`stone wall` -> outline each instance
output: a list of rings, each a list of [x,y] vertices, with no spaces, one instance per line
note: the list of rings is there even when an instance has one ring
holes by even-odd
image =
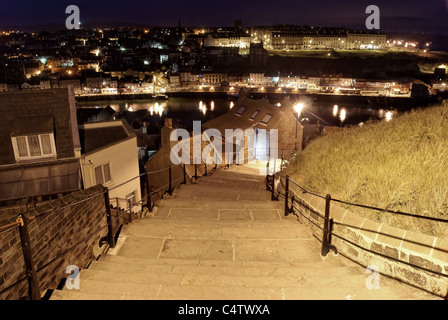
[[[331,244],[336,247],[338,253],[366,267],[375,266],[381,274],[389,276],[439,296],[448,297],[448,239],[436,237],[392,227],[384,223],[378,223],[358,215],[342,207],[333,201],[330,206],[330,218],[332,223]],[[289,196],[294,198],[295,212],[303,223],[309,225],[316,238],[322,240],[325,211],[325,199],[307,193],[303,193],[301,189],[290,183]],[[277,190],[284,195],[285,181],[282,177]]]
[[[64,272],[68,266],[74,265],[82,269],[99,253],[101,239],[107,235],[107,225],[105,201],[102,186],[98,185],[89,189],[75,192],[60,199],[49,202],[42,206],[29,210],[25,213],[26,217],[37,217],[29,221],[29,231],[34,259],[42,295],[49,289],[55,289],[63,278],[70,275]],[[26,279],[21,281],[25,275],[25,268],[18,226],[0,233],[0,293],[0,300],[14,300],[26,298],[28,287]],[[15,221],[17,216],[10,213],[0,215],[0,226]]]

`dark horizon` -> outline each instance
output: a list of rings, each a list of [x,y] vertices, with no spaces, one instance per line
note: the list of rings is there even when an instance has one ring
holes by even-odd
[[[329,0],[323,0],[312,3],[300,1],[293,3],[281,0],[275,2],[263,0],[257,1],[242,1],[230,0],[223,4],[214,2],[172,0],[168,6],[162,1],[143,2],[138,0],[129,0],[124,3],[117,0],[100,0],[93,3],[86,0],[72,1],[40,1],[22,0],[4,5],[0,15],[0,28],[28,28],[33,26],[60,25],[62,30],[68,16],[65,12],[66,6],[74,4],[80,8],[82,24],[87,25],[111,24],[117,22],[124,24],[132,24],[154,26],[177,26],[179,18],[183,27],[208,27],[233,26],[236,19],[241,19],[244,26],[285,24],[298,25],[307,25],[327,27],[345,27],[349,29],[366,29],[365,22],[368,16],[365,12],[366,8],[372,2],[364,0],[351,0],[339,3]],[[447,0],[432,0],[424,2],[420,0],[404,0],[390,1],[380,0],[375,3],[380,9],[381,19],[380,32],[388,33],[392,32],[425,33],[448,35],[448,19]]]

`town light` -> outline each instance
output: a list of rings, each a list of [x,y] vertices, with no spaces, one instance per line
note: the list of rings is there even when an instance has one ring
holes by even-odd
[[[298,116],[300,116],[302,111],[304,107],[304,104],[303,103],[299,103],[295,105],[294,104],[294,109]]]
[[[234,103],[232,100],[230,103],[230,109],[232,109],[234,105]]]
[[[391,111],[387,111],[389,112],[386,112],[385,117],[385,119],[388,123],[391,119],[392,121],[393,113]]]
[[[340,114],[340,118],[341,124],[342,126],[342,122],[344,122],[346,118],[346,111],[345,109],[341,109]]]
[[[334,105],[333,110],[333,116],[335,116],[336,117],[338,113],[339,109],[338,111],[339,108],[338,105]]]

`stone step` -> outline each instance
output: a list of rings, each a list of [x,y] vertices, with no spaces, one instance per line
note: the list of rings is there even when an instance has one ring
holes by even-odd
[[[324,286],[353,287],[365,287],[366,276],[354,274],[348,270],[336,270],[333,272],[329,271],[326,275],[318,274],[314,274],[310,269],[308,273],[299,271],[288,273],[282,273],[273,275],[263,274],[238,274],[236,269],[233,269],[234,273],[229,273],[229,267],[224,274],[213,273],[199,274],[200,269],[189,271],[189,267],[185,268],[178,267],[177,272],[173,267],[173,273],[157,273],[153,270],[145,271],[128,271],[120,272],[115,270],[109,271],[94,269],[86,269],[80,271],[79,278],[81,287],[87,281],[104,282],[113,284],[104,289],[103,293],[112,294],[118,292],[111,289],[116,288],[122,295],[126,289],[130,293],[133,288],[141,288],[143,285],[148,290],[158,291],[154,286],[163,285],[204,286],[259,287],[265,288],[270,287],[284,288],[288,287],[309,286],[315,287]],[[100,293],[100,288],[92,290],[93,284],[83,289],[91,293]]]
[[[158,298],[158,299],[165,300],[281,300],[283,296],[282,288],[274,287],[258,287],[248,286],[244,287],[240,286],[239,287],[227,286],[209,286],[162,285]]]
[[[268,201],[264,202],[245,200],[236,201],[224,200],[215,200],[211,201],[209,200],[197,199],[193,200],[189,197],[184,198],[178,197],[174,197],[172,198],[162,199],[157,203],[157,207],[169,207],[173,208],[177,207],[190,208],[203,208],[226,209],[244,209],[242,208],[251,209],[284,209],[284,203],[279,201]]]
[[[247,228],[264,227],[268,228],[277,227],[296,227],[301,228],[305,226],[292,219],[252,219],[254,220],[248,219],[231,220],[223,219],[218,219],[218,213],[201,214],[201,212],[187,212],[181,217],[176,217],[170,210],[162,217],[146,217],[132,223],[132,225],[141,225],[150,226],[155,225],[159,226],[163,225],[178,226],[187,226],[218,227],[234,227]]]
[[[208,267],[235,267],[258,268],[288,268],[319,269],[346,267],[346,264],[337,257],[332,257],[331,261],[304,262],[284,261],[270,261],[232,260],[218,260],[196,259],[190,259],[158,258],[132,257],[128,257],[120,255],[115,255],[103,254],[97,262],[104,263],[127,265],[135,265],[139,268],[145,268],[145,266],[168,266],[172,267],[177,266]]]
[[[281,267],[269,266],[237,266],[230,263],[228,265],[216,266],[210,261],[204,265],[163,264],[158,264],[132,261],[112,262],[105,260],[93,262],[89,267],[89,270],[98,270],[114,272],[145,272],[170,274],[190,274],[205,275],[228,276],[291,276],[303,278],[342,276],[346,277],[363,275],[358,268],[341,266],[322,263],[319,268],[314,266],[317,264],[309,264],[303,263],[296,266],[285,266]]]
[[[124,295],[117,293],[111,294],[87,292],[74,289],[72,290],[54,290],[51,296],[50,300],[56,300],[54,301],[63,300],[101,300],[122,300]]]
[[[158,223],[154,224],[139,224],[135,223],[124,227],[121,234],[130,237],[148,237],[159,238],[182,239],[272,239],[308,239],[312,238],[312,234],[308,228],[304,225],[282,224],[282,226],[273,225],[268,227],[269,230],[262,226],[252,226],[252,228],[227,226],[223,225],[216,226],[212,225],[197,225],[192,223],[189,225],[179,225],[175,223],[167,224],[169,223],[162,224]]]
[[[255,190],[228,188],[230,189],[209,186],[197,185],[192,185],[187,188],[181,188],[175,189],[174,194],[173,192],[174,197],[179,196],[184,196],[193,197],[197,199],[229,200],[236,201],[244,200],[259,201],[271,201],[271,193],[265,191]]]
[[[313,238],[299,239],[200,239],[191,238],[186,239],[139,237],[126,237],[117,254],[133,258],[157,258],[207,260],[220,260],[227,261],[234,260],[238,261],[303,262],[317,262],[321,261],[320,252],[320,247]]]

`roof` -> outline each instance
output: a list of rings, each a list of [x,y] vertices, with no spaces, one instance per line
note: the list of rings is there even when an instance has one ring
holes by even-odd
[[[14,167],[0,168],[0,201],[26,198],[30,196],[39,196],[71,192],[80,189],[79,164],[79,159],[70,159],[68,160],[55,161],[44,163],[29,163]]]
[[[269,130],[270,129],[276,127],[283,116],[281,113],[283,109],[269,103],[268,99],[257,99],[241,98],[236,102],[234,107],[226,113],[203,124],[203,129],[216,129],[223,133],[225,132],[225,129],[240,129],[245,130],[256,127]],[[272,116],[265,124],[263,121],[268,114]]]
[[[55,142],[58,159],[71,158],[75,156],[75,148],[79,147],[79,143],[76,119],[76,108],[73,90],[66,88],[56,89],[19,91],[0,93],[0,112],[2,116],[0,120],[0,165],[16,164],[11,139],[11,135],[20,132],[24,134],[33,133],[34,130],[40,131],[52,128],[51,132],[54,132]],[[53,121],[51,120],[49,115],[53,115]]]
[[[42,115],[30,116],[26,116],[18,117],[13,120],[11,124],[11,136],[16,136],[32,134],[49,133],[54,132],[54,116],[51,114],[44,114]]]
[[[82,154],[94,152],[123,141],[129,138],[132,138],[136,136],[125,120],[117,120],[115,121],[99,122],[87,123],[80,127],[80,134],[82,150]]]

